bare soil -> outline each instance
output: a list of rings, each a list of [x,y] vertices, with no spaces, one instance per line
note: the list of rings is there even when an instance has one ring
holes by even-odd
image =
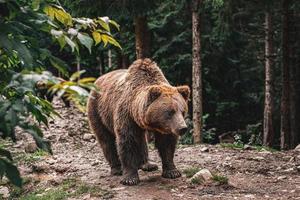
[[[17,158],[19,168],[25,181],[25,187],[20,191],[10,191],[12,199],[135,199],[151,200],[188,199],[300,199],[300,151],[275,152],[224,148],[219,145],[179,146],[176,152],[175,159],[178,168],[182,171],[193,168],[205,168],[216,174],[228,177],[228,184],[219,184],[215,182],[207,184],[191,184],[185,174],[180,178],[172,180],[161,178],[161,163],[156,151],[150,143],[150,160],[159,165],[159,170],[154,172],[139,171],[141,182],[138,186],[124,186],[120,184],[121,177],[114,177],[110,175],[110,169],[96,140],[91,136],[85,115],[73,108],[65,108],[58,101],[55,105],[62,118],[56,118],[50,122],[49,129],[44,129],[45,137],[52,142],[53,155],[43,155],[25,153],[24,149],[28,142],[26,138],[16,143],[11,148]],[[203,147],[208,147],[204,152]]]

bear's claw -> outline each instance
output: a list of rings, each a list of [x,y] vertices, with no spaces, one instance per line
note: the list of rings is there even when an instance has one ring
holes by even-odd
[[[158,166],[155,164],[147,163],[143,165],[142,165],[141,169],[144,171],[148,171],[149,172],[158,170]]]
[[[124,185],[132,186],[133,185],[137,185],[140,181],[138,176],[129,176],[125,177],[123,180],[122,179],[120,183]]]
[[[171,179],[175,179],[176,178],[181,177],[181,175],[180,171],[176,169],[171,169],[173,170],[164,170],[162,174],[162,177]]]

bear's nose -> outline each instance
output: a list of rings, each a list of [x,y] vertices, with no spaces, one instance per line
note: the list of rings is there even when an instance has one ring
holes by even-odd
[[[183,135],[187,132],[188,128],[187,127],[184,127],[180,128],[178,132],[181,137]]]

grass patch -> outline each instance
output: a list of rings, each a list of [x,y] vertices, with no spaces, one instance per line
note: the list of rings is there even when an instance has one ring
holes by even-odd
[[[199,171],[200,171],[200,168],[198,167],[189,167],[191,168],[184,169],[183,172],[185,174],[187,178],[191,178],[193,176]]]
[[[220,146],[224,148],[237,149],[243,149],[244,147],[244,145],[240,143],[220,143]]]
[[[89,194],[92,196],[90,197],[95,197],[101,199],[110,199],[114,197],[114,193],[111,191],[105,190],[99,187],[100,186],[89,185],[75,179],[68,179],[64,181],[63,181],[61,185],[55,187],[50,189],[40,189],[36,191],[32,192],[28,194],[20,194],[20,196],[16,199],[23,200],[65,200],[69,198],[71,198],[78,197],[84,194]]]
[[[49,153],[45,151],[39,149],[39,150],[33,153],[23,153],[16,155],[16,160],[18,161],[22,161],[27,164],[28,164],[36,162],[49,155]]]
[[[203,182],[201,178],[197,177],[191,179],[191,183],[197,185],[202,184],[202,182]]]
[[[265,150],[271,152],[278,152],[278,150],[276,149],[264,146],[254,146],[254,147],[257,151],[261,151]]]
[[[225,176],[214,174],[213,175],[212,180],[215,182],[219,183],[217,184],[223,185],[228,184],[228,178]]]

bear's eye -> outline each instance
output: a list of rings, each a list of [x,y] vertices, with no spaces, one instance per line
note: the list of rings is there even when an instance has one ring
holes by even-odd
[[[175,114],[175,110],[168,110],[167,113],[166,113],[168,118],[170,118]]]

